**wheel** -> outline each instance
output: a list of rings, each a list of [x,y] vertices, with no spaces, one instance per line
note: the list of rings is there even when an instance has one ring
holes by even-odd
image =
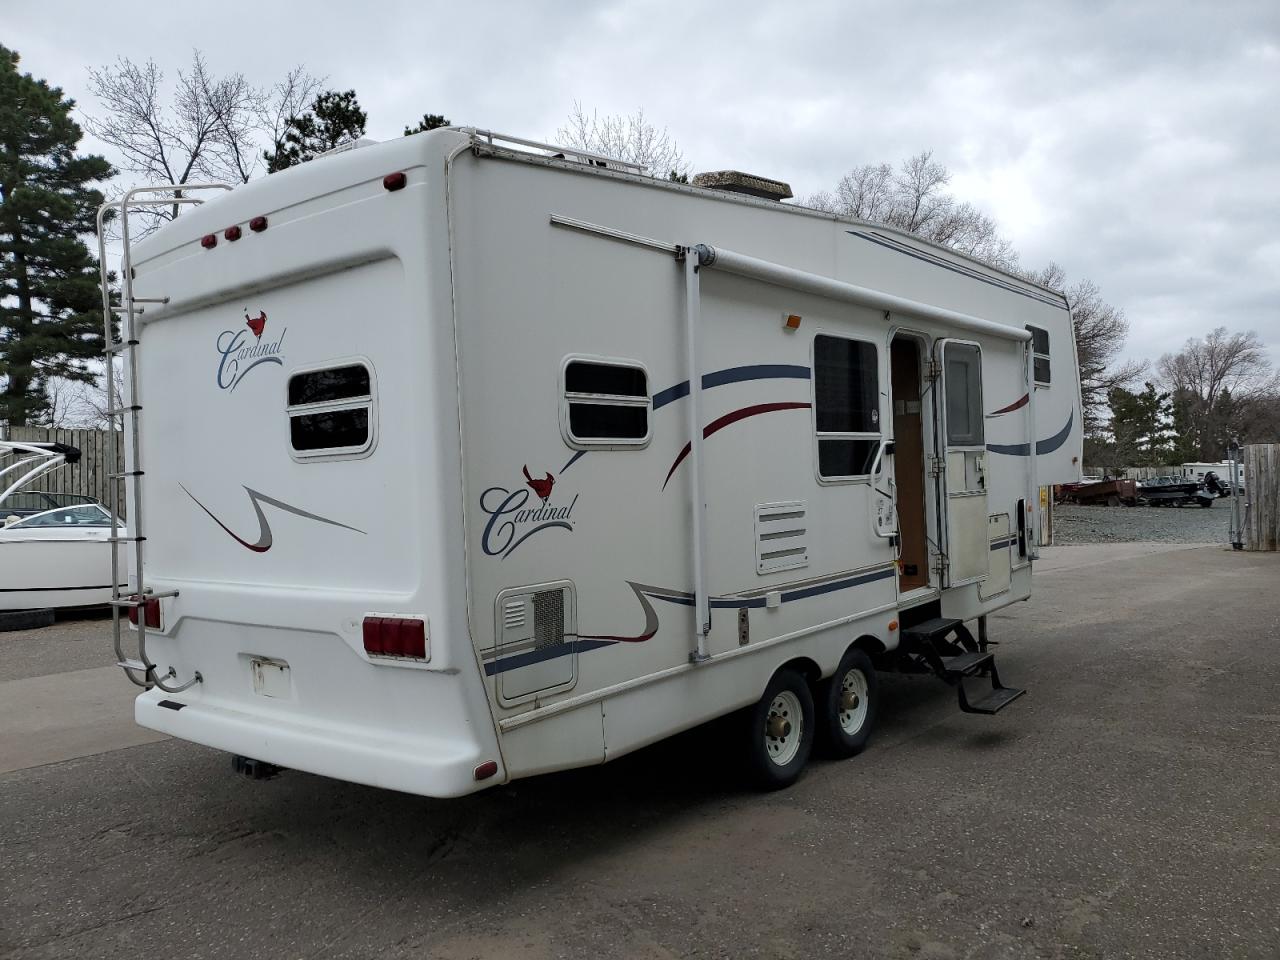
[[[834,674],[819,687],[816,708],[818,712],[818,733],[826,753],[839,758],[852,757],[863,750],[873,730],[878,702],[878,679],[869,657],[860,650],[851,647],[843,656]]]
[[[765,790],[775,790],[790,786],[798,779],[811,753],[814,731],[814,705],[812,695],[803,676],[791,669],[783,669],[774,675],[760,700],[748,711],[747,728],[748,768],[756,785]]]
[[[11,611],[0,611],[0,632],[26,630],[41,628],[52,625],[55,618],[55,611],[51,608],[40,608]]]
[[[1108,507],[1117,507],[1121,505],[1121,498],[1117,495],[1113,494],[1108,496],[1106,503]]]

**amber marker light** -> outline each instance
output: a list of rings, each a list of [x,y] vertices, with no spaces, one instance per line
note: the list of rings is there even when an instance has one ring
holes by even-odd
[[[897,631],[899,624],[897,620],[891,620],[888,625],[888,630],[891,632]]]
[[[784,329],[788,331],[793,332],[799,329],[802,319],[800,315],[792,314],[788,314],[784,316]]]

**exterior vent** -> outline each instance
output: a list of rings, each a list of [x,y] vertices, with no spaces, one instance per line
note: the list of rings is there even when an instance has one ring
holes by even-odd
[[[788,183],[731,170],[709,172],[697,174],[692,178],[692,185],[746,195],[763,199],[778,201],[793,198],[793,193]]]
[[[755,509],[755,537],[757,568],[759,575],[808,566],[807,544],[807,514],[805,501],[758,504]]]
[[[497,596],[495,606],[495,647],[485,655],[501,664],[501,670],[494,670],[500,701],[507,706],[549,693],[569,689],[575,684],[577,675],[576,612],[575,592],[571,582],[560,581],[506,589]]]

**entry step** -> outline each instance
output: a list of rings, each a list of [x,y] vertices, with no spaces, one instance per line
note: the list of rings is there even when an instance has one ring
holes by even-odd
[[[994,654],[990,652],[979,651],[977,652],[968,652],[956,656],[940,658],[946,673],[953,677],[971,676],[990,665],[994,659]]]
[[[960,709],[965,712],[991,715],[996,713],[1015,700],[1023,695],[1026,690],[1008,687],[996,687],[989,691],[986,696],[976,701],[970,701],[966,694],[963,681],[958,684]]]
[[[920,642],[920,641],[931,642],[945,637],[963,622],[959,619],[938,617],[928,620],[905,629],[903,633],[904,638]]]

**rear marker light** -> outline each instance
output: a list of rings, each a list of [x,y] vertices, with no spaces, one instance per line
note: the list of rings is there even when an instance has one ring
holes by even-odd
[[[251,231],[256,232],[261,232],[267,229],[268,221],[266,216],[256,216],[250,220],[249,225]]]
[[[233,242],[241,238],[242,233],[241,228],[237,225],[233,225],[224,230],[224,236],[226,240]]]
[[[217,242],[217,238],[215,234],[211,233],[204,236],[201,240],[202,247],[206,249],[210,249],[216,246]]]
[[[363,620],[363,642],[366,652],[371,656],[399,657],[426,660],[426,634],[424,621],[420,619],[370,616]]]
[[[496,760],[489,760],[477,766],[474,770],[474,780],[480,781],[487,779],[495,775],[498,770],[498,765]]]
[[[398,172],[387,175],[383,179],[383,187],[389,191],[394,191],[399,190],[405,187],[407,183],[407,175],[403,172]]]
[[[145,600],[145,624],[148,629],[159,629],[161,624],[160,613],[160,602],[158,598]],[[137,627],[139,619],[139,607],[130,607],[128,611],[128,617],[131,624]],[[135,595],[129,598],[136,601],[140,598]]]

